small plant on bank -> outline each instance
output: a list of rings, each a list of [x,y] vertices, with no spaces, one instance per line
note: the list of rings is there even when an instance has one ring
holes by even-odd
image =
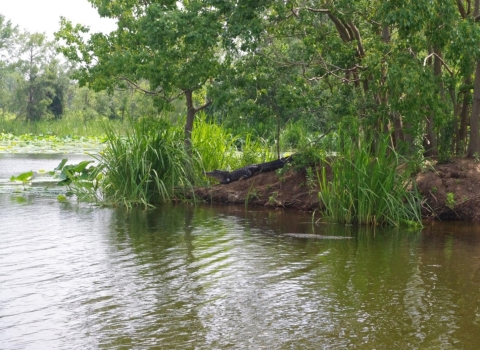
[[[286,181],[286,174],[289,170],[290,168],[290,164],[286,164],[283,168],[277,169],[275,172],[280,182],[282,182],[282,183]]]
[[[268,203],[273,206],[273,205],[277,205],[278,203],[277,199],[278,193],[279,192],[273,192],[269,198]]]
[[[313,168],[311,167],[307,167],[306,170],[306,174],[307,186],[309,190],[309,193],[311,193],[314,189],[317,184],[318,180]]]
[[[480,161],[480,156],[478,152],[475,152],[473,156],[474,160],[475,163],[479,163]]]
[[[260,199],[256,191],[253,187],[254,184],[252,183],[248,191],[247,195],[245,199],[245,206],[246,210],[248,208],[248,204],[250,200]]]
[[[451,209],[453,210],[456,204],[456,202],[454,193],[450,192],[449,191],[446,195],[446,206]]]
[[[325,151],[313,146],[308,147],[303,149],[294,155],[293,160],[292,164],[294,169],[298,170],[302,170],[320,164],[325,160],[326,156]]]

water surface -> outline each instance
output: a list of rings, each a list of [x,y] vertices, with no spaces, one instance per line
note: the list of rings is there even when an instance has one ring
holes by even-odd
[[[347,347],[361,349],[476,349],[480,343],[480,226],[462,223],[435,223],[420,231],[385,229],[370,230],[315,222],[310,214],[239,207],[176,205],[149,211],[100,208],[72,201],[61,203],[55,197],[0,193],[0,349],[338,349]],[[353,239],[308,239],[291,236],[298,233],[348,237]]]

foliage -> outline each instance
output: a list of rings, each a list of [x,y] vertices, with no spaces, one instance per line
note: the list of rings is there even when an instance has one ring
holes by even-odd
[[[8,102],[7,89],[8,82],[7,75],[12,72],[12,67],[10,65],[10,60],[18,32],[18,28],[13,26],[11,22],[6,20],[4,16],[0,14],[0,108],[2,109],[2,113],[4,116],[6,111]]]
[[[69,196],[75,195],[79,200],[91,202],[101,202],[101,196],[99,187],[102,182],[103,176],[102,169],[103,171],[103,165],[93,165],[93,161],[83,161],[77,164],[70,165],[66,165],[68,159],[64,158],[61,162],[55,169],[55,171],[60,171],[58,177],[59,181],[58,185],[63,186],[67,186],[69,190],[66,195]]]
[[[15,182],[13,181],[17,181],[22,182],[22,183],[24,186],[31,181],[32,178],[34,174],[33,175],[33,171],[29,171],[18,175],[19,176],[11,176],[10,181]]]
[[[142,3],[125,0],[116,1],[113,5],[102,0],[89,0],[102,16],[116,18],[118,25],[117,30],[107,35],[95,33],[86,41],[82,36],[89,31],[85,26],[75,25],[63,18],[61,29],[56,35],[57,39],[65,41],[60,51],[69,59],[82,64],[82,68],[77,71],[75,76],[82,86],[87,85],[97,90],[107,89],[111,91],[118,85],[123,86],[127,84],[150,95],[156,96],[158,104],[165,105],[181,96],[185,97],[187,116],[185,127],[187,147],[190,143],[190,139],[195,113],[209,105],[208,101],[196,108],[194,99],[202,95],[202,90],[213,77],[217,76],[223,63],[219,58],[219,44],[224,23],[224,17],[216,9],[197,1],[154,1]],[[149,89],[143,89],[139,83],[143,80],[149,83]]]
[[[322,164],[327,156],[327,153],[324,148],[322,148],[318,145],[314,144],[310,144],[303,148],[298,152],[294,154],[292,163],[294,168],[298,170],[306,169],[310,167]]]
[[[456,202],[454,194],[455,193],[449,192],[446,195],[446,206],[451,209],[453,210],[456,204]]]
[[[274,159],[274,152],[264,140],[259,139],[255,139],[248,133],[243,139],[238,136],[234,136],[226,131],[223,127],[208,121],[205,114],[201,114],[196,120],[194,131],[192,135],[194,150],[199,154],[202,161],[203,168],[209,171],[216,169],[222,169],[231,170],[239,168],[249,164],[261,163]]]
[[[398,154],[388,147],[387,139],[383,138],[379,139],[375,152],[371,155],[371,143],[365,142],[358,147],[350,138],[341,137],[344,153],[333,158],[328,165],[331,169],[333,179],[328,179],[325,165],[319,178],[320,188],[319,196],[326,209],[326,215],[334,221],[350,224],[383,225],[391,225],[395,226],[413,222],[421,224],[421,215],[419,205],[419,197],[408,170],[398,171],[400,160]]]

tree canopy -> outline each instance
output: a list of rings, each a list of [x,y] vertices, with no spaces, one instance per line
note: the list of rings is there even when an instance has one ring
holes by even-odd
[[[185,131],[188,146],[196,111],[209,107],[209,113],[250,125],[284,125],[296,119],[315,121],[320,129],[341,124],[354,126],[363,133],[388,133],[394,146],[408,153],[423,152],[427,155],[447,157],[454,153],[480,154],[479,117],[480,112],[479,15],[479,2],[437,0],[401,1],[358,0],[350,1],[286,1],[270,0],[229,2],[216,0],[190,1],[117,1],[89,0],[100,14],[117,20],[117,30],[107,35],[96,33],[84,40],[88,29],[80,25],[75,26],[64,19],[56,38],[64,40],[62,52],[70,59],[83,64],[76,75],[80,82],[96,89],[108,89],[127,83],[165,103],[183,96],[187,112]],[[149,88],[141,87],[139,81],[148,81]]]

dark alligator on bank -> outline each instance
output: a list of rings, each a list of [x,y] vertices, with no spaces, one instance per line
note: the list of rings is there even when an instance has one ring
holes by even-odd
[[[264,163],[248,165],[239,169],[234,170],[230,172],[221,170],[215,170],[210,172],[206,172],[205,175],[216,179],[222,184],[228,184],[235,181],[247,179],[258,173],[273,171],[284,167],[284,165],[292,161],[292,156],[288,156],[272,161]]]

